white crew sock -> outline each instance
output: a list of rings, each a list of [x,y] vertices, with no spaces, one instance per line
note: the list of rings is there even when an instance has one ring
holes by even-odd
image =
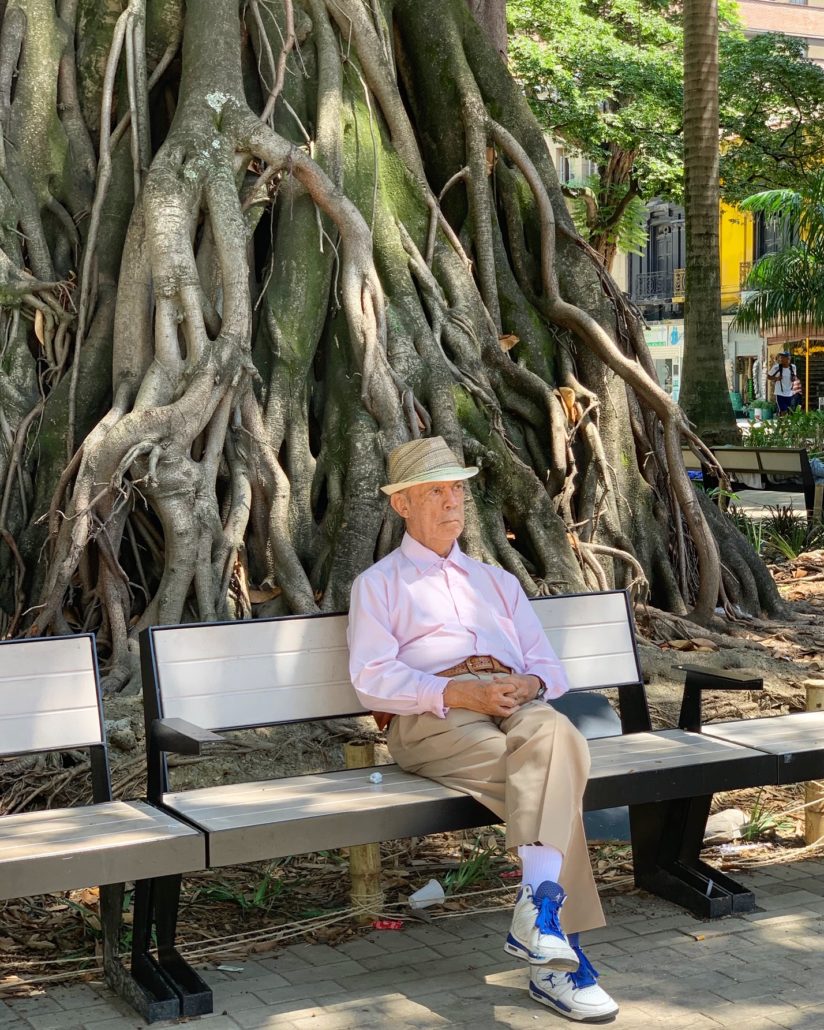
[[[544,881],[558,882],[564,855],[554,847],[536,844],[519,846],[518,854],[522,864],[522,884],[528,884],[534,893]]]

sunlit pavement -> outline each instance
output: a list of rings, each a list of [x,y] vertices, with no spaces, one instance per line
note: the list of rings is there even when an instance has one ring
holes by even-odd
[[[810,861],[766,867],[737,877],[756,891],[759,912],[703,923],[670,904],[644,894],[606,899],[608,926],[582,942],[622,1010],[612,1026],[626,1030],[736,1027],[740,1030],[824,1030],[824,862]],[[526,990],[526,969],[501,950],[509,918],[504,910],[408,924],[401,931],[374,931],[333,948],[323,944],[300,944],[219,970],[208,966],[202,971],[214,990],[215,1014],[181,1024],[211,1030],[276,1027],[285,1030],[458,1027],[563,1028],[572,1024],[530,1000]],[[0,1002],[0,1028],[130,1030],[143,1024],[100,983],[50,988],[36,997]]]

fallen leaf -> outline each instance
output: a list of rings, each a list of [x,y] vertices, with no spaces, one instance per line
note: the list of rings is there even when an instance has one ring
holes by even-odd
[[[259,588],[249,588],[248,593],[250,602],[254,604],[263,603],[279,596],[282,592],[281,588],[277,587],[263,587]]]
[[[34,332],[41,346],[44,346],[45,331],[44,333],[45,320],[42,310],[37,309],[35,312],[34,321]]]
[[[687,651],[695,649],[692,640],[680,639],[669,640],[669,646],[674,649],[681,651]]]
[[[580,418],[580,407],[576,404],[575,397],[575,392],[572,388],[566,387],[558,387],[555,392],[559,398],[566,414],[568,421],[573,424],[577,423]]]
[[[694,637],[692,639],[692,643],[703,649],[717,651],[718,647],[713,641],[707,638]]]
[[[516,344],[520,342],[520,338],[514,334],[506,334],[499,337],[499,345],[504,352],[507,352],[513,348]]]
[[[802,568],[796,568],[792,574],[792,579],[799,579],[806,578],[808,574],[808,571]]]

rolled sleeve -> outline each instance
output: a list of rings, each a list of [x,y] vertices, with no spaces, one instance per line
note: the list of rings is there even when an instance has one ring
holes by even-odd
[[[363,575],[356,579],[352,587],[347,635],[349,644],[349,670],[352,683],[359,700],[367,709],[394,714],[416,714],[431,713],[441,718],[445,717],[443,693],[448,681],[443,678],[413,669],[398,659],[399,644],[392,633],[388,602],[383,582]]]

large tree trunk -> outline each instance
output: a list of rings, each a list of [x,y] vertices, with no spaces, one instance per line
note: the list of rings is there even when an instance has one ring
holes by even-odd
[[[467,0],[469,7],[478,23],[482,27],[493,46],[504,59],[507,52],[507,41],[506,0]]]
[[[662,607],[709,616],[721,598],[754,610],[777,605],[777,595],[752,552],[729,546],[723,585],[716,535],[736,537],[724,521],[712,530],[679,460],[682,439],[701,449],[678,408],[657,384],[638,324],[598,259],[573,231],[541,133],[516,87],[462,0],[187,0],[129,0],[61,0],[58,15],[53,0],[8,0],[2,26],[0,108],[6,145],[0,170],[2,308],[0,458],[0,633],[97,630],[109,690],[136,683],[135,639],[145,624],[345,609],[352,577],[398,542],[400,528],[378,491],[388,450],[410,437],[437,432],[483,471],[474,483],[465,543],[471,554],[511,569],[531,594],[630,585]]]
[[[719,206],[718,21],[717,0],[686,0],[684,8],[684,150],[686,257],[685,340],[680,403],[707,443],[730,443],[738,439],[724,366],[724,349],[722,335],[719,232]]]

